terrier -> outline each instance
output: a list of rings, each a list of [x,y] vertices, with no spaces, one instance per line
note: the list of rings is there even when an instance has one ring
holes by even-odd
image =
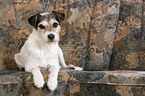
[[[48,77],[48,81],[47,84],[48,88],[52,91],[56,89],[57,87],[57,80],[58,74],[60,67],[65,68],[73,68],[77,70],[82,70],[82,68],[73,66],[74,65],[66,65],[64,60],[63,53],[61,49],[58,44],[59,40],[59,33],[61,28],[60,26],[65,17],[66,16],[62,13],[59,13],[55,11],[50,12],[52,13],[47,12],[43,13],[39,13],[29,18],[28,21],[33,27],[33,31],[28,38],[20,51],[20,52],[14,55],[14,58],[18,66],[18,67],[22,68],[21,67],[25,68],[25,71],[30,72],[33,74],[34,85],[39,88],[42,88],[45,83],[44,80],[43,76],[40,70],[43,69],[49,69],[50,73]]]

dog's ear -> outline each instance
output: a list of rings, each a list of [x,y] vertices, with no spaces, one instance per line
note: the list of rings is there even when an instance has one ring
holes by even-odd
[[[54,11],[52,11],[52,13],[55,17],[56,20],[60,23],[62,23],[65,18],[65,14]]]
[[[37,26],[40,21],[40,16],[42,15],[39,14],[35,14],[37,15],[31,16],[28,20],[29,24],[32,25],[36,30],[37,28]]]

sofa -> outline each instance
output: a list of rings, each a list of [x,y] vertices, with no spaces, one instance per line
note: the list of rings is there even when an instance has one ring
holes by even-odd
[[[145,26],[145,11],[145,5],[144,0],[1,0],[0,3],[0,71],[0,96],[40,96],[144,96],[145,94],[145,30],[144,32]],[[52,92],[46,86],[42,89],[36,88],[33,84],[32,74],[18,69],[17,65],[15,63],[14,58],[14,54],[18,53],[21,48],[29,35],[32,31],[32,27],[28,23],[27,19],[31,16],[40,12],[54,11],[53,10],[64,13],[65,15],[65,19],[62,25],[60,36],[60,40],[59,44],[63,51],[66,64],[72,64],[76,66],[82,67],[85,69],[82,71],[78,71],[70,69],[64,69],[60,70],[58,78],[58,86],[56,90]],[[42,71],[43,74],[46,80],[49,73],[48,71]]]

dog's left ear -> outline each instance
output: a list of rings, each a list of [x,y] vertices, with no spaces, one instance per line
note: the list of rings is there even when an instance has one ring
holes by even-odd
[[[29,24],[32,25],[36,30],[37,28],[37,26],[40,21],[40,16],[41,18],[40,14],[35,14],[37,15],[31,16],[28,20]]]
[[[65,14],[54,11],[52,11],[52,14],[55,15],[55,19],[60,23],[62,23],[65,18]]]

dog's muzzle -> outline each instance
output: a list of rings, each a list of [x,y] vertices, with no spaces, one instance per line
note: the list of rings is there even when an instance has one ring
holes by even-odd
[[[55,35],[53,34],[49,34],[48,36],[48,40],[49,38],[52,42],[55,37]]]

